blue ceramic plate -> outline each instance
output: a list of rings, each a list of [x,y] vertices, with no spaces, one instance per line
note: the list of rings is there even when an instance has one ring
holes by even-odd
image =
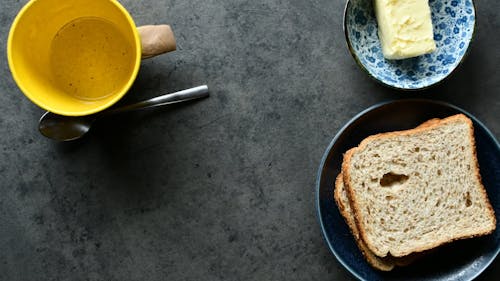
[[[401,100],[379,104],[367,109],[356,116],[341,129],[332,141],[324,154],[317,177],[317,207],[319,219],[324,237],[331,251],[342,265],[356,277],[361,280],[471,280],[478,276],[496,257],[500,249],[500,232],[499,228],[500,218],[500,146],[496,139],[482,123],[470,114],[459,108],[446,103],[428,100]],[[334,201],[333,194],[334,181],[341,169],[342,156],[345,151],[359,144],[361,140],[370,135],[377,133],[414,128],[425,120],[450,116],[461,112],[471,118],[474,124],[477,153],[482,179],[497,217],[497,230],[491,235],[477,238],[453,242],[438,249],[414,264],[407,267],[396,268],[390,272],[383,272],[375,270],[365,261],[356,244]]]
[[[414,58],[402,60],[388,60],[384,59],[377,33],[377,23],[372,4],[373,0],[348,0],[346,6],[344,14],[344,29],[347,42],[350,51],[356,61],[371,77],[388,86],[400,89],[413,90],[426,88],[441,81],[453,72],[463,59],[473,36],[475,24],[475,10],[472,0],[429,0],[434,28],[434,37],[438,49],[433,53]]]

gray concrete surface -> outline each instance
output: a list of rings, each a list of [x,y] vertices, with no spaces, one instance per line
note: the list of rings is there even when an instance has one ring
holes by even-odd
[[[0,280],[353,280],[329,252],[323,240],[316,215],[314,193],[316,172],[324,150],[339,128],[359,111],[380,101],[410,97],[423,97],[449,101],[473,113],[489,127],[496,137],[500,137],[499,51],[500,3],[493,0],[477,1],[478,25],[476,37],[469,56],[459,70],[445,83],[421,93],[401,93],[376,84],[357,68],[346,47],[341,23],[344,1],[194,0],[122,1],[138,24],[171,23],[178,40],[178,51],[143,62],[139,77],[124,102],[139,100],[205,83],[210,86],[212,96],[207,100],[171,108],[115,118],[101,123],[85,140],[68,144],[55,143],[38,135],[37,122],[43,111],[24,98],[11,78],[6,59],[6,40],[11,22],[26,0],[0,0]],[[499,280],[500,263],[497,259],[479,280]]]

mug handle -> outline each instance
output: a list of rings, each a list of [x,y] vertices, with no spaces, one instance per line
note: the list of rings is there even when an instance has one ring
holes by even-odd
[[[142,59],[150,58],[158,55],[176,50],[176,40],[173,31],[169,25],[145,25],[137,28],[141,38],[142,52]]]

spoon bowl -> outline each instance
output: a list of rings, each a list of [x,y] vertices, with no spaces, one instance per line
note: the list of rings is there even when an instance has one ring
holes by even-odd
[[[63,141],[69,141],[79,139],[89,131],[93,122],[97,119],[92,115],[95,118],[91,118],[86,116],[65,116],[59,115],[51,112],[47,112],[40,117],[39,126],[39,130],[43,136],[56,140]]]

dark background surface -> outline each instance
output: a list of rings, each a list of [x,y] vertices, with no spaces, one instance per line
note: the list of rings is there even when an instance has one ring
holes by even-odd
[[[358,69],[345,44],[342,26],[343,1],[303,0],[280,1],[202,0],[180,1],[121,1],[139,25],[170,23],[177,37],[178,51],[143,62],[138,79],[123,102],[135,101],[206,83],[210,87],[211,97],[203,101],[110,119],[97,125],[86,139],[73,143],[57,143],[39,136],[36,123],[43,112],[24,97],[11,78],[6,59],[6,41],[10,25],[19,9],[28,1],[1,0],[0,7],[0,280],[353,280],[329,251],[322,237],[316,214],[314,193],[316,173],[324,150],[342,125],[363,109],[381,101],[411,97],[422,97],[448,101],[474,114],[499,138],[500,134],[499,53],[500,3],[494,0],[476,1],[478,24],[470,55],[452,77],[439,86],[417,93],[398,92],[379,85]],[[500,262],[498,258],[478,280],[499,280]]]

